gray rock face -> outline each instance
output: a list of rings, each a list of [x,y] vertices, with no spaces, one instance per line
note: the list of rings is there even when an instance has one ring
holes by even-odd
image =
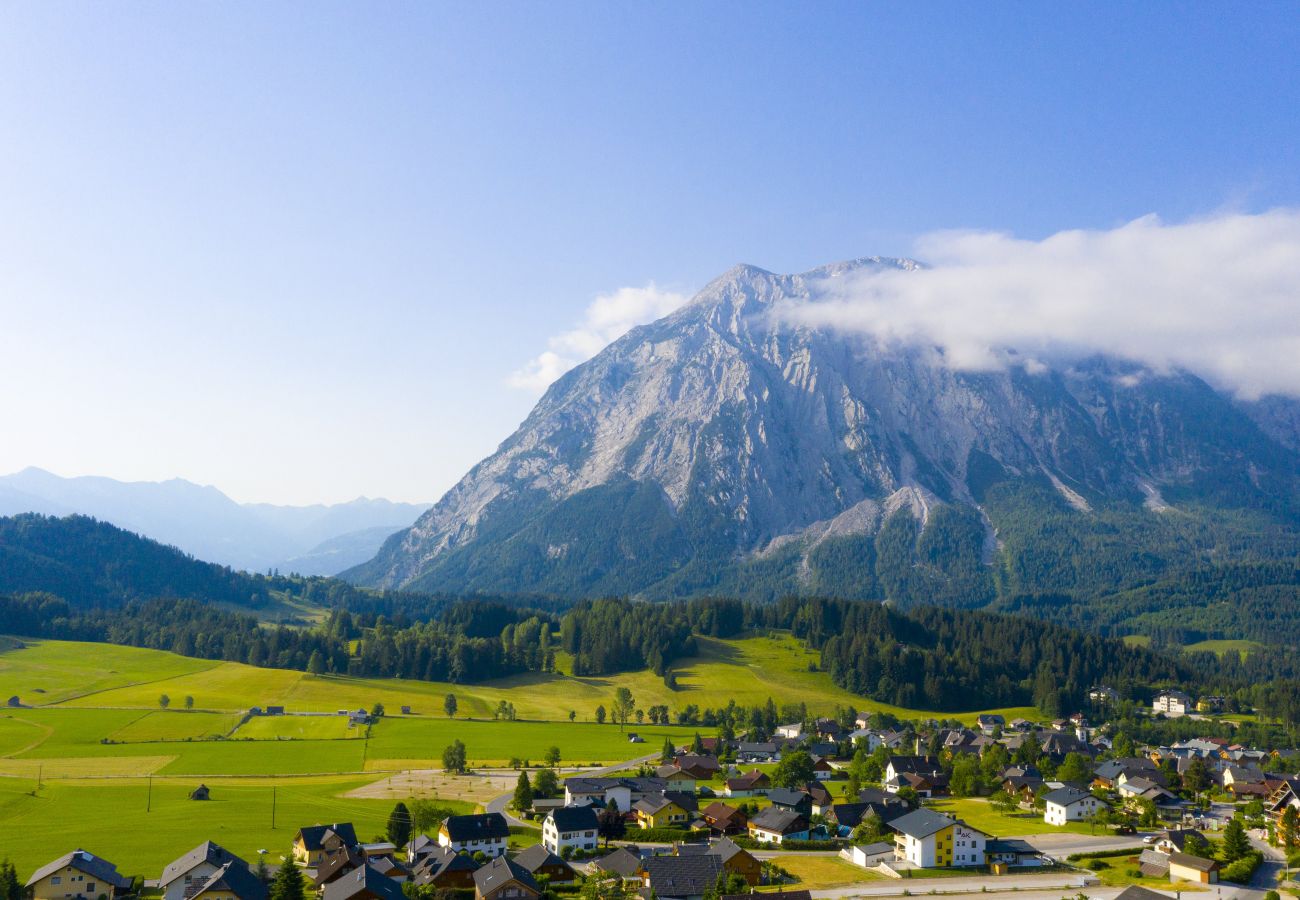
[[[452,590],[690,593],[712,586],[700,569],[750,565],[795,544],[805,550],[830,537],[877,532],[888,515],[904,507],[922,522],[943,503],[977,509],[989,479],[1040,479],[1083,516],[1098,502],[1168,510],[1161,487],[1197,492],[1206,478],[1246,473],[1257,491],[1295,495],[1296,454],[1265,434],[1243,410],[1191,374],[1157,375],[1118,360],[1093,359],[1049,369],[1011,365],[1002,372],[954,371],[934,348],[879,346],[866,338],[790,325],[779,309],[811,300],[823,280],[857,267],[917,268],[910,260],[871,258],[787,276],[739,265],[708,285],[690,304],[662,320],[637,328],[553,384],[520,428],[409,529],[390,538],[375,559],[345,575],[361,583]],[[997,551],[990,528],[985,556]]]

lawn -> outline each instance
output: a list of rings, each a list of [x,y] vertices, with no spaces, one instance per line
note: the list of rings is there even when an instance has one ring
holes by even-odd
[[[1054,826],[1046,823],[1041,812],[1034,813],[1019,811],[1010,815],[1004,815],[990,806],[984,798],[943,798],[927,802],[926,806],[960,819],[975,828],[997,837],[1031,835],[1052,833],[1105,834],[1107,829],[1099,827],[1095,829],[1083,822],[1072,822],[1065,826]]]
[[[185,659],[165,652],[54,641],[30,641],[27,649],[0,653],[0,692],[17,693],[31,704],[65,702],[71,706],[156,708],[162,692],[176,701],[191,695],[198,710],[241,711],[253,706],[282,705],[292,712],[333,712],[342,708],[370,707],[377,701],[394,711],[405,705],[421,716],[441,717],[443,700],[448,692],[457,695],[460,715],[489,719],[500,700],[514,703],[519,718],[566,721],[571,710],[579,721],[593,721],[596,705],[608,706],[617,687],[628,686],[640,707],[666,703],[674,711],[688,704],[718,708],[733,700],[745,706],[762,705],[770,697],[780,704],[804,702],[812,712],[829,713],[837,706],[889,712],[901,717],[938,716],[973,721],[978,712],[915,711],[871,701],[834,686],[825,672],[814,671],[819,657],[787,633],[727,640],[697,637],[700,655],[673,663],[678,689],[673,691],[649,670],[604,677],[578,678],[559,673],[530,673],[476,685],[310,675],[305,673]],[[31,693],[39,673],[51,687],[44,696]],[[1029,708],[993,710],[1009,718],[1034,714]]]
[[[34,868],[77,846],[110,859],[124,873],[156,878],[165,864],[208,838],[253,862],[259,849],[266,848],[273,863],[288,850],[295,831],[302,825],[351,820],[364,841],[381,834],[393,801],[344,799],[341,795],[363,783],[355,779],[332,777],[266,780],[246,779],[205,779],[213,798],[205,803],[187,800],[196,780],[154,778],[150,801],[148,784],[142,780],[105,782],[47,782],[38,796],[32,797],[33,782],[0,778],[0,834],[4,834],[2,854],[14,861],[24,881]],[[463,812],[471,811],[472,805],[442,800],[439,804]],[[273,785],[276,829],[271,827]]]
[[[280,740],[287,739],[358,739],[364,738],[365,728],[349,728],[347,717],[336,715],[286,715],[282,716],[260,716],[252,717],[234,732],[233,737],[240,739]]]
[[[1095,870],[1086,864],[1093,858],[1084,856],[1077,865],[1085,868],[1098,878],[1102,885],[1110,887],[1124,887],[1133,884],[1156,890],[1167,891],[1172,887],[1168,877],[1159,878],[1141,876],[1138,872],[1138,852],[1130,857],[1100,857],[1099,861],[1102,867]],[[1195,891],[1206,890],[1200,886],[1184,883],[1178,886],[1181,891]]]
[[[860,882],[879,880],[885,877],[851,864],[835,856],[811,856],[804,854],[776,855],[771,861],[799,880],[796,888],[814,890],[838,887]],[[790,886],[773,886],[773,890],[788,890]]]

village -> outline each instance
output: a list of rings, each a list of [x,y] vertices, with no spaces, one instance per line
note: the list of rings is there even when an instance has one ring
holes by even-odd
[[[113,900],[130,895],[213,900],[389,900],[470,897],[480,900],[535,900],[566,894],[670,900],[716,900],[757,891],[784,898],[915,894],[926,879],[955,887],[977,878],[981,890],[1071,889],[1071,896],[1167,897],[1169,891],[1269,889],[1288,876],[1300,848],[1300,750],[1243,746],[1220,737],[1189,738],[1164,745],[1120,746],[1109,727],[1078,714],[1043,724],[984,713],[969,727],[951,723],[882,723],[879,716],[819,718],[779,725],[770,734],[704,738],[629,762],[621,769],[573,773],[559,782],[553,770],[520,771],[517,791],[485,805],[483,812],[447,816],[426,833],[415,833],[405,804],[397,804],[386,834],[367,841],[347,822],[302,824],[288,848],[266,850],[252,863],[209,841],[180,855],[156,877],[126,877],[113,862],[74,848],[23,878],[30,900]],[[778,854],[833,859],[860,872],[861,890],[816,891],[774,861]],[[1156,695],[1147,714],[1155,720],[1196,719],[1218,701],[1166,690]],[[1090,692],[1094,711],[1114,701],[1108,687]],[[627,733],[629,747],[645,743],[635,731]],[[199,786],[192,799],[207,800],[207,787]]]

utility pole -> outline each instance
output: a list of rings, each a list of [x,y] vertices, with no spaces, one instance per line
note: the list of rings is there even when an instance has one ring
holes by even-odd
[[[38,763],[38,776],[36,782],[36,793],[40,791],[42,785],[43,763]]]
[[[151,812],[152,777],[151,773],[148,777],[147,800],[147,806],[146,811],[147,813]]]
[[[273,783],[272,790],[271,828],[274,831],[276,827],[276,787]]]

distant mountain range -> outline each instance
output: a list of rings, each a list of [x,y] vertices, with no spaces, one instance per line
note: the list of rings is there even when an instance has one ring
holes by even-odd
[[[358,584],[437,591],[534,591],[569,596],[627,594],[651,598],[715,593],[757,598],[799,593],[963,606],[1035,606],[1035,615],[1102,616],[1101,628],[1140,613],[1151,629],[1200,621],[1191,615],[1161,620],[1170,605],[1206,604],[1206,587],[1230,577],[1240,589],[1269,589],[1298,609],[1295,566],[1242,573],[1238,567],[1300,558],[1300,403],[1280,396],[1248,404],[1221,393],[1189,371],[1157,372],[1130,361],[1105,357],[1016,364],[999,371],[962,372],[931,346],[882,346],[865,337],[790,324],[777,310],[815,300],[826,282],[856,269],[916,269],[910,260],[872,258],[785,276],[742,265],[720,276],[678,312],[632,331],[554,383],[520,427],[409,528],[386,541],[376,558],[343,574]]]
[[[0,517],[29,512],[58,516],[77,514],[91,516],[180,549],[200,559],[251,571],[274,569],[308,575],[332,575],[371,558],[389,535],[409,526],[428,506],[364,498],[341,504],[296,507],[265,504],[239,504],[215,488],[177,479],[161,482],[123,482],[101,477],[63,478],[35,467],[0,478]]]

